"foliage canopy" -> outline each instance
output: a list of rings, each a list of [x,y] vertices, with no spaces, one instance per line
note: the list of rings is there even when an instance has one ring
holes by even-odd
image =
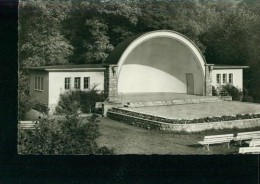
[[[175,1],[111,1],[61,1],[57,2],[45,0],[39,0],[37,1],[22,1],[19,5],[19,59],[20,67],[73,63],[77,64],[86,63],[102,63],[118,43],[133,35],[143,32],[161,29],[168,29],[179,32],[185,35],[195,42],[202,51],[208,63],[221,64],[247,65],[251,67],[245,71],[244,79],[245,83],[244,86],[252,96],[256,102],[260,102],[260,72],[260,13],[260,1],[238,1],[234,0],[226,1],[219,0],[213,1],[187,1],[183,2]]]

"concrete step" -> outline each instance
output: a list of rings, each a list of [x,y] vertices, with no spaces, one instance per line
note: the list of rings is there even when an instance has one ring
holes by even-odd
[[[165,106],[169,105],[169,106],[173,105],[184,104],[204,103],[213,102],[217,102],[222,100],[217,97],[206,97],[202,98],[186,99],[182,99],[164,100],[152,101],[128,102],[122,106],[127,107],[141,107],[158,106]]]

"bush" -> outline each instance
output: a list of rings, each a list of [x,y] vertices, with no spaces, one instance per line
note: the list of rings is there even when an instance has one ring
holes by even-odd
[[[215,87],[213,85],[212,87],[212,96],[218,96],[218,93]]]
[[[26,114],[30,111],[32,107],[32,103],[30,99],[30,96],[24,92],[20,91],[18,93],[19,97],[18,102],[18,119],[21,120],[25,120]]]
[[[242,99],[242,94],[241,90],[240,90],[234,86],[230,84],[225,85],[223,86],[224,90],[226,90],[231,97],[232,95],[232,100],[237,101],[241,101]]]
[[[55,108],[57,114],[63,114],[61,113],[69,114],[74,113],[73,110],[76,106],[76,109],[80,109],[81,112],[86,113],[90,113],[94,111],[95,111],[95,103],[98,102],[106,100],[103,93],[98,93],[94,86],[90,91],[70,91],[60,95],[60,98],[57,106],[56,109]]]
[[[242,101],[245,102],[254,102],[254,100],[252,96],[250,96],[248,90],[245,88],[244,87]]]
[[[76,113],[74,114],[66,115],[65,119],[56,121],[49,116],[44,117],[35,125],[35,129],[29,130],[19,130],[18,139],[18,152],[21,154],[113,154],[113,149],[111,149],[104,147],[99,148],[95,140],[100,136],[98,129],[97,118],[96,114],[87,119],[87,122],[83,122],[83,119],[78,116],[80,115]],[[77,110],[72,111],[77,113]]]

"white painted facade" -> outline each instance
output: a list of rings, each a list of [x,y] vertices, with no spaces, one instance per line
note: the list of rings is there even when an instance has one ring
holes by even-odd
[[[115,65],[117,69],[114,71],[109,64],[94,65],[90,64],[78,65],[69,65],[47,66],[32,68],[30,75],[30,92],[32,99],[51,108],[57,105],[60,95],[68,90],[74,90],[74,84],[75,78],[80,78],[80,90],[90,90],[83,88],[84,82],[84,77],[90,78],[89,85],[90,88],[97,85],[97,90],[104,91],[112,98],[121,93],[160,93],[164,92],[179,93],[194,95],[211,95],[211,85],[216,86],[230,83],[243,91],[243,69],[249,67],[245,66],[232,66],[216,65],[212,64],[208,65],[199,49],[194,43],[184,36],[176,32],[163,30],[146,33],[128,42],[126,47],[121,46],[116,48],[110,55],[112,59],[111,65]],[[43,90],[34,89],[35,77],[43,77]],[[65,89],[65,78],[70,78],[70,89]],[[219,77],[219,83],[217,83],[217,74]],[[228,79],[232,74],[232,80]],[[112,69],[113,74],[110,73],[110,69]],[[222,80],[225,75],[225,81]]]
[[[103,91],[104,89],[104,72],[102,71],[94,71],[90,72],[84,71],[86,72],[81,71],[77,71],[73,72],[69,71],[71,72],[49,72],[49,94],[48,105],[51,106],[55,106],[58,102],[60,95],[61,94],[69,90],[65,90],[65,78],[70,78],[70,85],[71,89],[70,90],[75,90],[74,85],[75,79],[76,77],[80,77],[80,90],[84,91],[85,90],[86,91],[97,85],[96,90]],[[88,89],[84,89],[84,77],[89,77],[90,81],[89,80],[90,84]]]
[[[49,71],[35,70],[31,70],[30,75],[30,93],[31,99],[35,102],[46,106],[53,110],[53,109],[57,104],[62,93],[72,90],[78,90],[87,91],[96,86],[96,90],[101,91],[99,92],[104,91],[104,69],[100,69],[96,70],[91,69],[88,71],[89,70],[82,71],[78,70],[61,71],[63,70]],[[43,89],[41,90],[36,90],[35,87],[35,77],[43,77]],[[75,78],[77,77],[81,78],[80,79],[80,89],[75,89],[74,86]],[[89,88],[85,89],[84,88],[84,77],[89,77]],[[65,89],[65,78],[70,78],[70,89]]]
[[[76,90],[74,87],[75,78],[80,77],[80,90],[88,90],[97,85],[96,89],[100,91],[104,91],[105,75],[105,68],[93,69],[94,68],[85,69],[51,70],[31,70],[30,75],[30,94],[33,101],[41,104],[53,109],[57,104],[59,100],[60,94],[70,90]],[[122,66],[119,78],[118,79],[118,93],[131,92],[135,93],[136,92],[166,92],[187,93],[187,89],[185,81],[178,80],[178,78],[164,71],[168,68],[168,65],[161,65],[166,68],[159,70],[157,67],[133,64],[127,64]],[[229,75],[232,74],[232,80],[231,84],[243,91],[243,67],[229,68],[219,68],[215,65],[212,71],[212,85],[216,87],[219,85],[225,85],[229,83]],[[35,81],[36,77],[43,77],[43,90],[35,89]],[[89,89],[84,89],[84,78],[89,77]],[[65,78],[70,78],[70,89],[65,89]],[[217,83],[217,75],[220,75],[220,84]],[[226,83],[223,82],[223,75],[226,75]],[[131,85],[128,84],[135,84]]]
[[[243,69],[232,69],[226,68],[228,69],[213,69],[212,74],[212,85],[216,87],[220,85],[232,84],[234,86],[242,91],[243,89]],[[219,74],[220,78],[220,83],[217,83],[217,74]],[[231,80],[232,82],[230,83],[229,79],[230,73],[233,76]],[[223,78],[225,74],[226,76],[226,82],[223,81]]]
[[[181,80],[174,76],[162,70],[156,69],[157,68],[142,65],[138,65],[132,64],[130,65],[124,65],[122,66],[120,75],[119,79],[118,92],[121,93],[128,93],[157,92],[168,92],[183,93],[187,93],[187,91],[186,82]]]

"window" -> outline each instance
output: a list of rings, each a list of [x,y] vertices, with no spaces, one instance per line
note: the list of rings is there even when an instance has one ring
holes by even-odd
[[[216,80],[217,84],[220,84],[221,82],[221,74],[217,74],[216,76]]]
[[[227,82],[227,74],[223,74],[223,84],[226,84]]]
[[[43,91],[43,77],[35,77],[35,85],[34,89],[36,90]]]
[[[74,80],[74,88],[76,89],[80,89],[80,77],[75,77]]]
[[[228,82],[231,84],[233,84],[233,74],[231,73],[230,72]]]
[[[90,77],[84,77],[84,89],[89,89],[89,87]]]
[[[65,90],[71,89],[70,88],[70,78],[65,78]]]

